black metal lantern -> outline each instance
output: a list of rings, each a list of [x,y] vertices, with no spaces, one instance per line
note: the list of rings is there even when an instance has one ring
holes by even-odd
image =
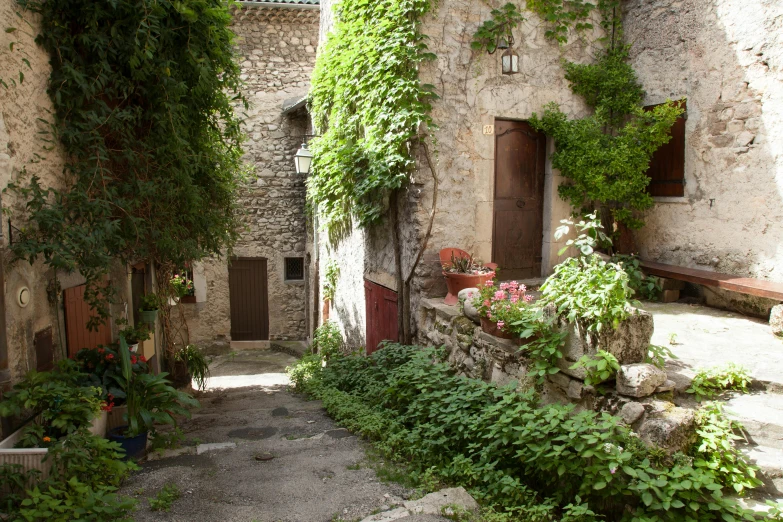
[[[519,56],[509,47],[501,56],[502,74],[507,75],[515,74],[519,72]]]
[[[311,165],[313,156],[311,151],[307,147],[306,143],[302,143],[301,147],[296,153],[294,157],[296,170],[296,174],[308,174],[310,170]]]

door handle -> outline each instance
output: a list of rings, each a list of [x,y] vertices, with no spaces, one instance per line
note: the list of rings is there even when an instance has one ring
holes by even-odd
[[[516,206],[519,208],[524,208],[526,204],[526,202],[522,199],[518,199],[516,202]]]

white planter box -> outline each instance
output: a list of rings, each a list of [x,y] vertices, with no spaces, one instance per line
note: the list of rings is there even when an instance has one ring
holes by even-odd
[[[15,444],[19,441],[22,435],[23,426],[8,437],[4,439],[0,442],[0,465],[5,464],[20,464],[25,472],[35,468],[41,472],[39,479],[44,479],[49,476],[51,469],[51,462],[45,459],[48,454],[48,448],[14,448]],[[105,436],[107,429],[108,413],[102,410],[99,415],[95,418],[89,428],[90,433],[101,437]]]
[[[22,466],[24,471],[36,469],[41,472],[39,479],[44,479],[48,477],[51,470],[51,462],[48,460],[44,460],[48,454],[48,448],[14,448],[14,445],[20,440],[24,426],[0,442],[0,465],[5,464],[18,464]]]

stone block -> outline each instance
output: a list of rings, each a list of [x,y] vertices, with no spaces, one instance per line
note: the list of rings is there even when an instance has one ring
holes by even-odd
[[[442,509],[448,506],[457,506],[471,512],[477,512],[479,508],[478,504],[468,492],[461,486],[456,488],[448,488],[429,494],[418,500],[405,502],[403,506],[413,514],[419,514],[442,515]]]
[[[622,365],[617,375],[616,382],[616,388],[618,393],[622,395],[634,397],[645,397],[654,393],[658,387],[664,384],[667,380],[667,376],[664,371],[651,364],[643,363]]]
[[[677,383],[673,380],[667,379],[664,384],[655,389],[655,393],[664,393],[672,391],[677,387]]]
[[[649,345],[653,332],[653,316],[647,311],[636,309],[632,309],[631,316],[620,323],[616,329],[608,329],[598,334],[590,334],[577,324],[561,319],[559,327],[568,333],[562,351],[564,356],[558,360],[558,366],[562,372],[570,376],[583,380],[587,374],[583,368],[570,369],[583,355],[595,355],[599,349],[606,351],[614,355],[621,365],[642,362],[647,354]]]
[[[479,290],[475,288],[462,289],[458,294],[458,299],[463,302],[463,311],[464,315],[476,324],[480,324],[480,317],[477,309],[472,302],[472,298],[468,297],[470,294],[477,295]]]
[[[619,413],[620,418],[627,424],[630,425],[637,421],[645,413],[645,409],[642,404],[635,402],[627,402],[621,409]]]
[[[695,418],[694,411],[676,406],[670,402],[654,401],[649,406],[649,410],[638,429],[639,436],[647,444],[657,446],[665,450],[669,455],[679,451],[686,451],[695,439]]]
[[[772,333],[779,337],[783,337],[783,304],[780,304],[772,307],[770,315],[769,323]]]
[[[675,290],[667,289],[662,291],[660,298],[660,301],[664,303],[669,303],[678,301],[680,297],[680,290]]]

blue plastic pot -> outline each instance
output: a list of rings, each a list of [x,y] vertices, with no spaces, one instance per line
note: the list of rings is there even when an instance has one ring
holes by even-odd
[[[127,430],[128,426],[121,426],[112,429],[108,432],[107,437],[108,439],[119,443],[125,452],[126,456],[125,459],[134,458],[139,458],[144,455],[146,448],[148,436],[147,432],[132,437],[128,437],[122,434]]]

